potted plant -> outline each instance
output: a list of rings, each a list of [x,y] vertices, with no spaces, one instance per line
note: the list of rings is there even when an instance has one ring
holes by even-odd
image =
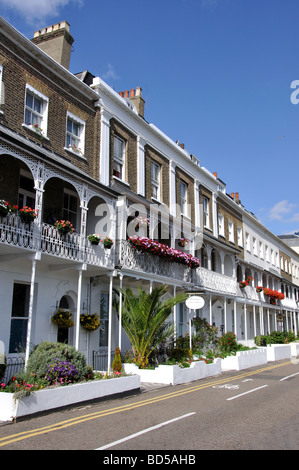
[[[27,206],[24,206],[23,208],[19,210],[19,216],[22,222],[27,223],[29,223],[33,221],[37,216],[37,211]]]
[[[91,234],[89,235],[88,236],[88,240],[92,243],[90,244],[97,245],[98,245],[99,241],[101,240],[100,235],[96,234]]]
[[[73,226],[70,221],[66,220],[57,220],[54,225],[56,225],[55,226],[61,235],[62,234],[73,233],[74,229]]]
[[[102,240],[103,242],[104,248],[109,249],[111,248],[113,244],[113,240],[109,237],[107,237]]]
[[[60,308],[58,308],[54,314],[52,318],[52,322],[58,326],[64,328],[74,327],[74,322],[72,318],[72,314],[70,311]]]
[[[263,291],[263,287],[261,286],[257,286],[256,291],[259,293]]]
[[[178,242],[178,245],[181,247],[185,247],[185,245],[189,243],[189,240],[185,238],[180,238]]]
[[[9,205],[8,201],[2,200],[0,200],[0,216],[4,217],[8,214],[9,210]]]
[[[100,327],[100,324],[99,315],[95,314],[81,314],[80,317],[80,323],[83,328],[88,331],[94,331]]]

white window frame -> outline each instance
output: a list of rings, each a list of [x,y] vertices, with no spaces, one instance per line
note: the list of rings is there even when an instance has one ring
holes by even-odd
[[[235,242],[234,229],[234,223],[231,221],[229,221],[228,224],[229,240],[229,241],[233,243]]]
[[[205,196],[203,196],[203,223],[204,227],[209,228],[210,228],[209,211],[209,198]]]
[[[188,184],[181,180],[180,183],[180,202],[181,214],[186,216],[188,215],[187,211],[188,199],[188,194],[187,196],[188,190]]]
[[[65,149],[75,154],[80,156],[84,156],[85,146],[85,122],[77,116],[71,113],[72,112],[67,112],[66,123],[66,134]],[[69,130],[68,129],[68,124],[69,120],[72,124],[76,124],[78,127],[78,134]]]
[[[222,214],[218,214],[218,233],[220,236],[225,237],[224,222],[224,216]]]
[[[159,201],[161,200],[161,190],[160,183],[161,165],[154,161],[151,161],[151,198],[152,198]]]
[[[49,98],[28,84],[26,84],[25,96],[24,109],[24,122],[23,126],[35,131],[37,134],[41,134],[43,137],[47,137],[48,117],[48,110]],[[28,106],[26,102],[27,94],[29,94],[36,100],[40,101],[42,105],[41,111],[39,112]],[[26,113],[27,108],[34,116],[38,122],[34,123],[30,122],[31,121],[27,122]],[[38,124],[38,128],[34,128],[34,124]]]
[[[113,177],[117,178],[123,181],[125,181],[125,155],[126,143],[123,139],[116,135],[114,135],[113,138],[114,142],[113,149]],[[121,155],[117,155],[115,151],[116,147],[115,142],[118,141],[121,145]],[[114,166],[115,162],[118,165],[120,165],[120,169],[119,176],[114,174],[115,170]]]
[[[78,195],[76,192],[66,188],[64,188],[63,197],[63,219],[68,220],[73,224],[73,227],[76,231],[76,229],[78,225],[78,212],[79,202]],[[72,198],[76,199],[76,211],[73,211],[70,207],[70,198]],[[66,208],[65,201],[65,196],[67,196],[68,203]]]
[[[241,227],[239,227],[237,228],[238,240],[238,246],[243,247],[243,231]]]
[[[257,255],[257,240],[254,236],[253,238],[253,253],[256,257]]]

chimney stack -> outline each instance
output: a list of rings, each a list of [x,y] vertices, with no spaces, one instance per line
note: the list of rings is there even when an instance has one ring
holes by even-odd
[[[72,45],[74,40],[69,31],[70,26],[68,22],[62,20],[62,22],[40,29],[42,30],[35,31],[33,39],[30,40],[39,47],[43,51],[54,59],[54,60],[67,69],[69,69],[71,54]]]
[[[135,88],[137,89],[125,90],[124,92],[122,91],[119,92],[119,95],[123,98],[129,99],[135,106],[138,114],[142,117],[144,117],[144,109],[145,101],[142,97],[142,88],[140,87]]]
[[[145,101],[142,97],[142,89],[141,87],[137,87],[136,90],[131,90],[131,94],[130,99],[135,106],[137,110],[137,113],[142,117],[144,117],[144,109]]]

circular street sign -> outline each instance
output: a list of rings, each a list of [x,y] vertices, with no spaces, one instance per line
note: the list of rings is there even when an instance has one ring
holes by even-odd
[[[196,310],[196,309],[200,309],[204,306],[205,302],[203,298],[198,296],[190,296],[185,302],[186,306],[191,309]]]

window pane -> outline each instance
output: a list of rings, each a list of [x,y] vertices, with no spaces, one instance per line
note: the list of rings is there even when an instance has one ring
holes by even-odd
[[[10,340],[9,351],[11,353],[20,352],[24,351],[24,350],[26,346],[27,326],[27,319],[21,320],[23,319],[12,319],[11,324]]]
[[[27,93],[26,96],[26,106],[27,106],[32,109],[33,107],[33,96],[29,93]]]
[[[33,99],[33,107],[34,111],[35,111],[40,114],[42,113],[42,101],[35,97]]]
[[[12,313],[12,317],[28,317],[29,305],[30,286],[25,284],[14,284],[13,296]]]

